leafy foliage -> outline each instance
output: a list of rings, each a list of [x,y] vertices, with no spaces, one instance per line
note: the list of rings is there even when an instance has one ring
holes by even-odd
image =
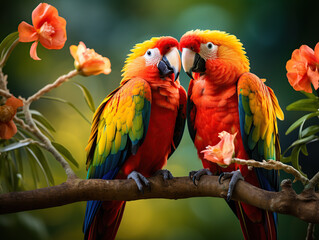
[[[291,163],[293,167],[299,171],[306,176],[306,174],[302,172],[302,170],[299,162],[300,152],[304,155],[308,157],[307,145],[311,143],[315,142],[319,140],[319,124],[312,125],[305,127],[307,121],[315,117],[319,118],[319,98],[312,93],[301,92],[306,96],[306,98],[294,102],[287,106],[287,111],[306,111],[311,112],[303,116],[296,121],[286,130],[286,136],[299,127],[298,139],[291,143],[291,145],[287,148],[283,154],[281,161],[285,163]],[[291,150],[290,156],[285,157],[286,153]]]
[[[47,185],[54,185],[54,178],[50,166],[48,153],[44,150],[41,142],[31,128],[27,128],[17,121],[17,133],[9,140],[0,139],[0,192],[17,191],[26,189],[26,183],[25,179],[32,175],[33,184],[36,189],[43,176]],[[80,166],[69,151],[64,146],[59,143],[55,142],[53,134],[55,133],[55,129],[47,118],[37,110],[30,109],[31,116],[37,128],[45,135],[60,154],[76,167]],[[15,32],[9,35],[0,43],[0,71],[1,71],[14,48],[19,42],[19,32]],[[85,101],[90,110],[94,113],[95,107],[92,96],[87,88],[83,85],[79,83],[73,82],[81,91]],[[80,110],[73,104],[61,98],[44,96],[40,98],[61,102],[66,104],[72,108],[85,120],[90,124],[90,122]],[[25,122],[26,122],[25,116],[23,111],[18,111],[15,117]],[[1,102],[5,101],[5,97],[1,97]]]

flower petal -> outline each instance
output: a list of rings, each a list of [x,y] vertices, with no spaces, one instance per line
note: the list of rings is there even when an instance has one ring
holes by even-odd
[[[319,64],[319,42],[318,42],[315,47],[314,52],[315,58],[316,56],[317,64]]]
[[[40,42],[45,48],[50,49],[59,49],[63,48],[65,43],[67,39],[66,30],[66,22],[64,18],[60,17],[54,19],[59,19],[58,22],[54,21],[49,23],[46,22],[43,26],[47,25],[51,27],[49,32],[44,32],[43,34],[39,33],[39,40]],[[43,29],[43,27],[40,28]]]
[[[312,70],[309,66],[307,73],[307,77],[308,75],[309,79],[313,85],[315,90],[319,89],[318,88],[319,76],[319,71],[318,73],[319,69],[317,68],[314,69],[316,70]]]
[[[3,139],[9,139],[13,137],[17,132],[17,128],[13,121],[12,120],[7,123],[0,123],[0,138]]]
[[[38,44],[38,41],[35,41],[31,46],[30,50],[30,54],[31,58],[33,58],[35,60],[41,60],[37,55],[36,49]]]
[[[58,16],[58,12],[56,8],[46,3],[41,3],[33,10],[32,15],[32,21],[33,25],[37,30],[41,28],[42,25],[46,22],[50,22],[50,21],[53,17]]]
[[[300,55],[303,60],[310,64],[312,64],[316,61],[313,49],[312,50],[309,46],[305,45],[302,45],[300,48]]]
[[[23,101],[13,96],[11,96],[11,97],[7,99],[5,105],[10,106],[12,106],[14,109],[16,111],[18,107],[22,107],[23,105]]]
[[[19,37],[19,41],[22,42],[29,42],[36,41],[38,39],[38,35],[36,29],[31,25],[23,21],[23,22],[20,23],[18,27]]]

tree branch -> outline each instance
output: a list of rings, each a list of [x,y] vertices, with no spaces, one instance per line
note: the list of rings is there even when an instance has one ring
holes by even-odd
[[[110,180],[92,179],[88,180],[74,179],[70,179],[66,182],[56,186],[29,191],[8,193],[0,195],[0,214],[53,207],[64,205],[80,201],[95,200],[122,200],[129,201],[141,199],[163,198],[164,199],[179,199],[195,197],[218,197],[225,198],[227,195],[229,180],[225,180],[222,184],[218,184],[218,176],[203,176],[196,187],[188,177],[178,177],[171,180],[164,181],[161,176],[157,176],[149,178],[151,185],[151,190],[145,189],[144,194],[139,192],[135,183],[133,180]],[[273,211],[284,214],[288,214],[299,218],[302,220],[313,223],[319,223],[319,194],[312,189],[305,190],[301,194],[297,195],[291,186],[291,180],[285,180],[282,184],[282,190],[279,192],[269,192],[253,186],[244,181],[239,181],[236,186],[232,199],[244,202],[266,210]]]

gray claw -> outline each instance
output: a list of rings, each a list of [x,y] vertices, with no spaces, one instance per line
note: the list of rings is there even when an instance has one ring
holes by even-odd
[[[189,173],[189,177],[192,181],[193,177],[197,171],[192,171],[190,172]]]
[[[211,171],[208,169],[201,169],[197,171],[191,171],[189,174],[189,175],[192,180],[195,186],[196,185],[197,187],[196,180],[197,180],[198,182],[203,175],[207,175],[211,176],[213,175]]]
[[[138,188],[141,193],[144,193],[143,184],[143,182],[145,186],[149,188],[150,187],[150,183],[149,180],[140,173],[136,171],[132,171],[127,177],[127,179],[133,179],[136,183]]]
[[[156,171],[155,175],[162,175],[164,180],[174,179],[172,178],[174,178],[170,171],[166,169],[164,169]]]
[[[222,172],[219,176],[218,180],[219,184],[222,184],[222,181],[221,181],[225,174]]]
[[[240,180],[244,180],[244,178],[241,173],[240,170],[236,170],[236,171],[221,173],[219,177],[219,181],[220,185],[221,183],[222,178],[223,180],[231,178],[229,185],[228,191],[227,194],[227,201],[228,203],[231,199],[236,183]]]

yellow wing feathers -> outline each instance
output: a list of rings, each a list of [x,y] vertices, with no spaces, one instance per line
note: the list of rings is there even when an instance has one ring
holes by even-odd
[[[145,123],[143,121],[143,112],[151,110],[146,108],[145,104],[149,105],[151,101],[151,91],[148,83],[142,79],[138,78],[135,78],[122,85],[118,90],[104,100],[98,109],[95,114],[94,121],[92,127],[91,136],[86,150],[89,152],[91,147],[95,147],[94,152],[94,156],[90,159],[88,155],[88,160],[87,165],[99,166],[99,165],[103,164],[108,155],[117,153],[125,148],[129,137],[133,144],[139,140],[141,140],[143,136]],[[92,143],[90,146],[90,140],[95,142],[95,146]]]
[[[262,80],[255,75],[251,73],[244,73],[240,78],[238,82],[238,91],[239,97],[243,96],[242,103],[245,114],[244,125],[244,130],[246,135],[251,135],[251,143],[257,143],[261,139],[265,141],[265,147],[266,152],[273,152],[274,149],[272,149],[276,140],[276,135],[278,134],[277,123],[276,118],[283,119],[284,117],[283,113],[279,105],[276,97],[271,89],[264,84]]]

